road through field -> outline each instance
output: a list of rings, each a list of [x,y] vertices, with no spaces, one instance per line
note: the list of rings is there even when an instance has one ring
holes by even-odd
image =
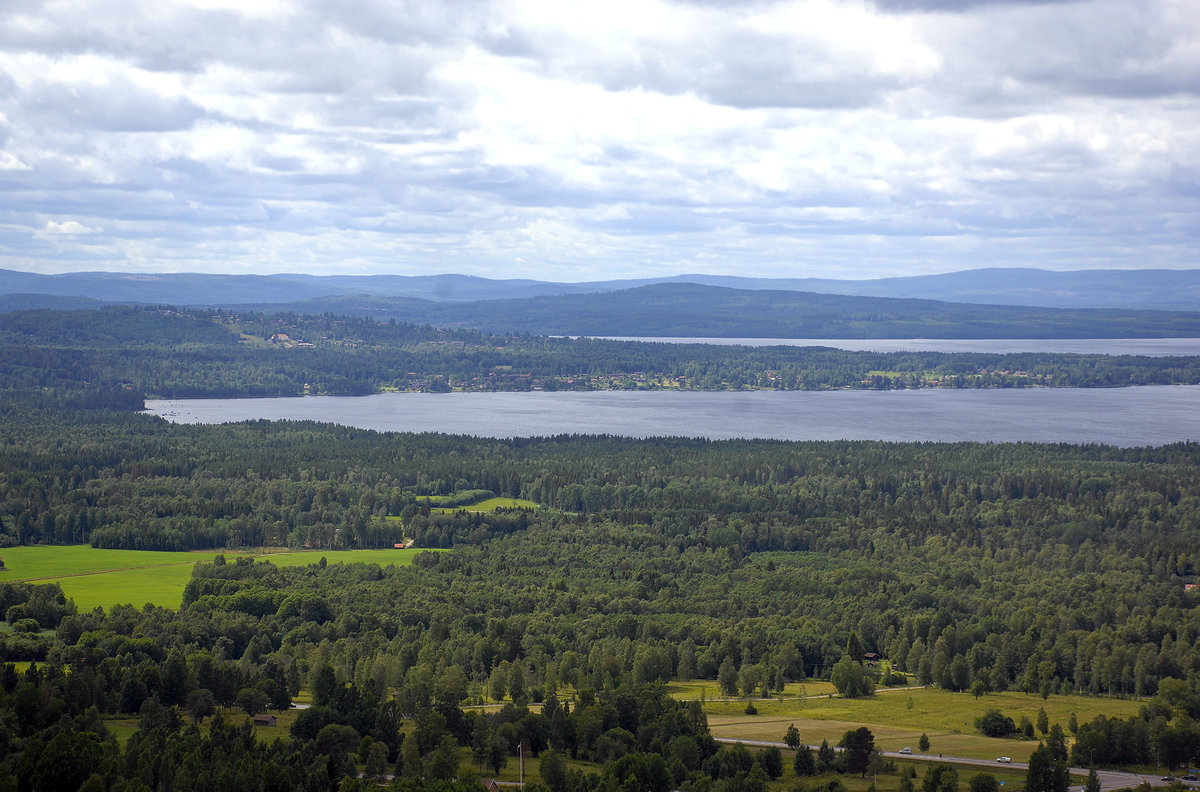
[[[987,760],[965,757],[917,754],[903,754],[892,751],[881,751],[881,755],[890,759],[895,759],[964,765],[995,770],[999,769],[1024,771],[1028,769],[1028,764],[1022,762],[1000,763],[994,760]],[[1100,780],[1102,792],[1119,789],[1136,787],[1144,781],[1153,786],[1168,786],[1159,777],[1119,771],[1098,770],[1097,774]],[[788,750],[788,745],[782,742],[751,740],[740,740],[732,738],[715,738],[719,742],[729,744],[739,744],[756,747],[775,747]],[[1070,771],[1072,775],[1088,775],[1089,769],[1072,767]],[[1083,786],[1077,785],[1071,787],[1072,792],[1079,792]],[[816,750],[819,746],[811,745],[811,749]]]

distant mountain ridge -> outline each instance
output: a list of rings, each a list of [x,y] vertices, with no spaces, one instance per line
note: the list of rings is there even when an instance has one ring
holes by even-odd
[[[336,297],[286,304],[258,304],[235,306],[243,310],[362,316],[449,328],[474,328],[489,332],[585,336],[827,338],[1081,338],[1200,337],[1200,312],[1140,311],[1113,309],[1070,309],[968,304],[908,298],[865,297],[790,291],[746,290],[687,283],[664,283],[602,293],[554,295],[457,303],[440,303],[412,298]]]
[[[413,298],[443,303],[610,292],[663,283],[687,283],[744,290],[790,291],[872,297],[910,298],[964,303],[1062,308],[1106,308],[1189,311],[1200,310],[1200,270],[1089,270],[1062,272],[1025,268],[991,268],[940,274],[865,280],[805,278],[776,279],[694,274],[669,277],[572,283],[560,283],[521,279],[495,279],[453,274],[426,276],[319,276],[298,274],[244,275],[182,273],[139,274],[92,272],[45,275],[0,269],[0,295],[24,295],[27,303],[36,295],[83,298],[105,302],[219,306],[242,304],[281,304],[340,297]],[[0,306],[20,303],[10,299]]]

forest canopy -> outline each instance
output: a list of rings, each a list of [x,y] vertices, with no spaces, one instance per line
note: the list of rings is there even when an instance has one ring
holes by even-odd
[[[1037,756],[1046,778],[1057,779],[1066,758],[1140,765],[1160,756],[1179,763],[1200,743],[1200,594],[1195,590],[1200,542],[1200,444],[1180,443],[1154,448],[1020,444],[726,441],[569,436],[496,440],[432,434],[389,434],[305,421],[179,426],[136,412],[145,393],[367,392],[390,384],[435,390],[484,377],[496,388],[554,382],[661,387],[677,370],[676,387],[764,387],[770,371],[782,387],[873,386],[863,367],[886,366],[919,384],[960,376],[963,387],[1020,382],[1016,370],[1050,384],[1183,379],[1200,374],[1197,360],[1071,356],[874,355],[784,348],[752,350],[477,334],[331,317],[272,317],[118,308],[101,312],[17,312],[0,321],[5,396],[0,403],[0,545],[89,544],[98,548],[231,551],[267,545],[327,549],[333,561],[293,569],[230,554],[196,566],[179,610],[122,606],[83,612],[56,586],[0,579],[5,631],[0,631],[0,789],[356,789],[395,774],[397,789],[449,789],[462,757],[494,771],[528,748],[554,792],[639,789],[733,792],[781,773],[778,753],[720,746],[710,735],[702,706],[667,696],[665,682],[712,679],[730,696],[765,696],[801,679],[832,680],[846,695],[871,696],[883,672],[860,662],[869,655],[887,661],[888,684],[909,682],[977,696],[994,691],[1143,697],[1141,715],[1076,723],[1074,745],[1056,741]],[[285,710],[303,690],[313,698],[283,740],[267,743],[230,714]],[[341,565],[332,551],[409,543],[410,566]],[[856,729],[842,741],[855,760],[839,762],[828,745],[797,773],[838,767],[863,773],[873,741]],[[138,720],[123,746],[105,722],[116,714]],[[489,512],[462,508],[490,495],[514,500]],[[1002,715],[979,726],[1010,730]]]
[[[746,347],[485,333],[463,329],[452,330],[328,314],[318,316],[118,307],[75,311],[28,310],[0,315],[0,393],[9,401],[32,398],[66,407],[138,407],[144,397],[242,397],[316,394],[357,395],[388,391],[498,391],[629,389],[719,390],[755,388],[786,390],[944,388],[1101,387],[1200,383],[1200,357],[1154,357],[1035,353],[854,352],[823,347]]]

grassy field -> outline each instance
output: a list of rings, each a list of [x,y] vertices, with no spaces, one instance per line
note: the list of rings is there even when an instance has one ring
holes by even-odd
[[[692,680],[687,682],[675,681],[667,685],[668,694],[673,698],[679,700],[698,700],[703,699],[708,702],[713,702],[726,698],[720,691],[718,683],[712,680]],[[806,698],[816,696],[828,696],[836,691],[832,683],[816,680],[799,683],[787,683],[783,694],[785,699]],[[744,700],[738,699],[739,704],[738,712],[745,708]]]
[[[862,699],[812,698],[817,683],[807,683],[809,698],[754,700],[758,715],[745,715],[745,701],[707,701],[705,708],[712,733],[720,738],[781,741],[788,725],[794,722],[803,739],[813,745],[826,738],[835,744],[846,731],[864,725],[871,729],[880,748],[893,751],[907,746],[916,749],[919,736],[925,732],[931,740],[931,752],[985,759],[1006,755],[1024,762],[1038,745],[1037,741],[984,737],[975,730],[974,720],[990,709],[998,709],[1019,724],[1023,714],[1036,723],[1038,709],[1044,706],[1051,724],[1058,723],[1065,729],[1072,711],[1082,723],[1100,715],[1123,718],[1138,713],[1140,701],[1078,696],[1052,696],[1044,701],[1038,696],[1014,692],[986,695],[977,700],[970,695],[933,689],[916,688],[884,692]]]
[[[483,500],[469,505],[450,508],[431,508],[431,512],[449,512],[460,510],[471,512],[492,512],[499,508],[539,508],[538,504],[524,499],[496,497]]]
[[[0,572],[0,581],[25,581],[60,584],[66,596],[73,598],[80,611],[124,603],[140,607],[149,603],[171,608],[180,607],[183,592],[196,561],[212,561],[218,552],[169,552],[114,550],[101,550],[82,545],[72,546],[29,546],[6,548],[0,554],[6,568]],[[246,553],[280,566],[300,566],[317,563],[322,556],[330,563],[374,563],[384,565],[408,565],[418,550],[370,549],[370,550],[273,552]],[[227,558],[236,554],[225,552]]]
[[[128,569],[173,565],[189,565],[198,561],[209,561],[219,553],[215,552],[188,553],[123,550],[98,550],[86,545],[68,546],[26,546],[7,548],[0,552],[6,568],[0,575],[0,579],[8,581],[30,581]]]
[[[826,783],[835,779],[841,782],[848,792],[868,792],[874,779],[869,775],[864,778],[852,775],[829,773],[799,780],[792,769],[793,755],[791,751],[783,750],[784,772],[781,778],[768,784],[768,790],[789,790],[799,781],[808,789],[816,790],[823,789]],[[990,768],[958,767],[959,789],[966,789],[970,778],[979,773],[989,773],[1005,784],[1006,788],[1023,788],[1026,778],[1026,771],[1009,769],[998,766]],[[459,776],[464,777],[477,776],[483,778],[494,778],[502,782],[514,783],[518,781],[520,770],[517,758],[509,757],[505,767],[496,775],[486,768],[481,774],[477,766],[471,763],[469,750],[464,749],[461,753]],[[880,774],[878,778],[878,790],[898,789],[901,773],[911,766],[917,770],[917,789],[929,765],[925,763],[899,761],[896,774]],[[528,756],[525,763],[524,776],[526,783],[540,779],[539,760]],[[600,773],[604,769],[598,765],[572,760],[567,756],[567,766],[588,773]],[[259,732],[265,736],[266,730],[260,728]],[[758,751],[754,748],[749,748],[752,754]]]
[[[458,776],[460,780],[476,777],[483,779],[493,779],[506,784],[516,784],[521,777],[521,765],[517,757],[508,757],[505,765],[497,774],[487,767],[481,772],[478,765],[472,763],[469,749],[463,749],[460,753],[460,759]],[[523,779],[527,783],[541,780],[539,759],[527,755],[525,759]],[[601,773],[603,768],[597,765],[571,759],[569,755],[564,755],[567,768],[579,770],[585,773]]]
[[[254,727],[257,740],[270,743],[276,739],[290,740],[290,729],[301,710],[292,709],[283,711],[265,710],[264,713],[277,716],[277,725],[273,727],[265,726]],[[105,725],[123,747],[138,728],[138,717],[131,715],[112,715],[103,717]],[[250,719],[244,710],[233,707],[218,707],[217,710],[227,722],[240,725]],[[209,717],[203,720],[199,726],[201,733],[207,734],[213,719]],[[185,723],[192,723],[191,718],[184,715]]]
[[[452,506],[438,505],[449,499],[452,496],[428,496],[422,499],[429,501],[431,513],[450,513],[456,511],[479,512],[493,512],[499,508],[511,509],[516,508],[524,508],[533,509],[540,508],[540,505],[532,501],[517,498],[497,497],[484,499],[468,505]],[[390,515],[383,518],[390,522],[402,522],[402,518],[397,515]]]

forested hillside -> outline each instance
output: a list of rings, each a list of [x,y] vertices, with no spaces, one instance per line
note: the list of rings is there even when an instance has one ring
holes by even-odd
[[[447,576],[429,590],[451,607],[478,585],[480,597],[525,603],[524,588],[538,580],[547,593],[526,601],[552,634],[561,593],[593,616],[568,646],[578,653],[610,633],[626,637],[712,632],[712,641],[758,632],[765,651],[793,644],[800,656],[783,664],[787,677],[826,673],[854,630],[868,646],[905,664],[919,636],[925,648],[912,656],[911,671],[938,655],[927,626],[914,633],[902,625],[919,617],[955,631],[943,658],[969,657],[972,675],[1002,658],[1005,684],[1018,684],[1040,639],[1021,645],[1032,625],[1045,623],[1048,651],[1060,641],[1080,641],[1119,659],[1098,666],[1073,645],[1055,650],[1054,684],[1113,693],[1151,692],[1158,677],[1185,674],[1195,667],[1196,609],[1182,586],[1196,579],[1195,548],[1200,545],[1200,453],[1193,444],[1132,450],[1034,445],[916,445],[567,438],[502,442],[430,435],[391,435],[312,424],[265,423],[208,427],[173,426],[144,416],[119,416],[58,426],[14,410],[5,417],[0,459],[4,533],[10,542],[90,542],[98,546],[167,549],[276,545],[336,547],[386,547],[408,534],[422,547],[456,547],[456,554],[395,575]],[[423,497],[473,488],[533,500],[546,508],[497,513],[430,513]],[[698,674],[712,677],[722,658],[697,649]],[[934,663],[929,670],[939,682],[949,666]],[[674,639],[661,647],[678,664]],[[437,612],[428,601],[417,612]]]
[[[487,377],[487,387],[526,387],[577,378],[588,387],[664,387],[676,370],[686,387],[762,387],[787,374],[786,387],[822,386],[1009,385],[1191,380],[1196,360],[1070,356],[877,355],[789,349],[739,350],[481,334],[335,318],[119,310],[11,313],[0,324],[5,379],[0,411],[0,544],[82,543],[104,548],[237,550],[266,545],[328,549],[332,561],[294,569],[232,556],[197,565],[178,612],[156,607],[79,611],[58,586],[0,580],[0,663],[37,662],[28,670],[0,666],[0,790],[368,790],[386,773],[398,775],[397,790],[448,789],[463,760],[493,772],[520,755],[535,759],[552,792],[760,790],[781,771],[779,754],[718,746],[698,702],[675,702],[662,687],[667,680],[714,679],[726,695],[764,696],[795,680],[830,679],[848,694],[870,693],[873,680],[936,686],[970,697],[1011,689],[1045,697],[1075,694],[1145,698],[1141,715],[1076,723],[1075,762],[1181,765],[1200,744],[1200,598],[1195,590],[1200,542],[1200,447],[1190,442],[1155,448],[1013,444],[804,443],[567,437],[504,440],[380,433],[306,422],[259,422],[222,426],[176,426],[136,412],[144,393],[364,392],[396,383],[436,390]],[[267,708],[283,712],[303,689],[313,702],[272,742],[231,719]],[[337,564],[339,548],[389,547],[412,539],[414,564],[402,567]],[[454,508],[488,494],[529,500],[537,506],[474,512]],[[912,790],[912,779],[882,768],[881,788]],[[867,651],[888,661],[888,677],[855,661]],[[122,714],[138,725],[119,739],[107,718]],[[824,772],[853,766],[827,751],[817,762]]]
[[[341,296],[277,305],[241,305],[239,310],[289,310],[310,314],[327,312],[448,327],[467,327],[486,331],[558,335],[815,338],[1083,338],[1200,336],[1200,313],[1190,311],[1042,308],[781,291],[735,289],[689,283],[668,283],[590,294],[566,294],[447,303],[401,297]]]
[[[431,435],[389,435],[317,424],[175,426],[144,416],[98,411],[47,411],[8,406],[0,423],[0,500],[6,541],[82,541],[125,547],[242,546],[261,543],[375,546],[408,534],[421,546],[453,547],[451,554],[422,554],[411,567],[321,565],[289,569],[243,560],[199,566],[178,614],[159,609],[78,613],[51,587],[0,585],[8,619],[22,630],[0,636],[0,659],[45,659],[48,665],[23,677],[8,670],[0,703],[17,725],[0,770],[24,779],[62,774],[78,785],[97,772],[106,785],[127,773],[159,783],[170,765],[174,789],[200,789],[226,771],[246,779],[277,773],[324,790],[360,765],[445,778],[460,749],[478,750],[479,765],[508,761],[519,744],[598,762],[595,776],[565,771],[555,790],[616,789],[631,775],[656,778],[639,789],[738,789],[756,764],[711,741],[702,714],[668,701],[655,684],[675,678],[718,678],[732,692],[771,692],[790,680],[829,676],[850,645],[878,653],[919,682],[978,694],[1011,688],[1049,697],[1066,692],[1158,697],[1142,718],[1081,724],[1079,744],[1119,762],[1142,762],[1196,743],[1200,602],[1184,585],[1196,580],[1200,524],[1200,451],[1192,443],[1153,449],[1024,445],[726,442],[566,437],[503,442]],[[233,703],[249,711],[289,699],[304,684],[317,704],[291,727],[295,741],[270,747],[224,724],[196,733],[179,721]],[[534,499],[541,508],[491,514],[430,511],[424,498],[469,489]],[[122,753],[97,717],[105,712],[141,712],[141,728]],[[461,709],[471,701],[504,697],[513,704],[484,718]],[[573,704],[551,696],[569,688]]]
[[[161,309],[113,308],[100,311],[26,311],[0,315],[0,390],[13,400],[37,392],[39,402],[72,405],[135,406],[142,397],[215,397],[319,394],[360,395],[387,389],[433,391],[648,389],[792,389],[966,387],[1107,387],[1144,384],[1200,384],[1200,358],[1115,356],[1036,353],[1002,354],[911,352],[886,353],[854,352],[818,347],[749,347],[652,343],[521,335],[497,335],[335,316],[232,314]]]
[[[934,274],[861,280],[818,278],[764,278],[723,275],[689,274],[658,278],[561,283],[522,279],[496,279],[453,274],[406,276],[233,275],[192,273],[155,273],[85,272],[45,275],[0,269],[0,310],[20,301],[7,298],[24,296],[25,301],[37,300],[40,307],[51,307],[54,299],[74,298],[126,303],[228,306],[252,300],[275,304],[331,297],[417,298],[439,302],[459,302],[615,291],[662,283],[706,285],[743,290],[762,290],[919,299],[996,305],[1193,311],[1200,302],[1200,270],[1128,269],[1053,271],[1032,268],[1004,267]]]

